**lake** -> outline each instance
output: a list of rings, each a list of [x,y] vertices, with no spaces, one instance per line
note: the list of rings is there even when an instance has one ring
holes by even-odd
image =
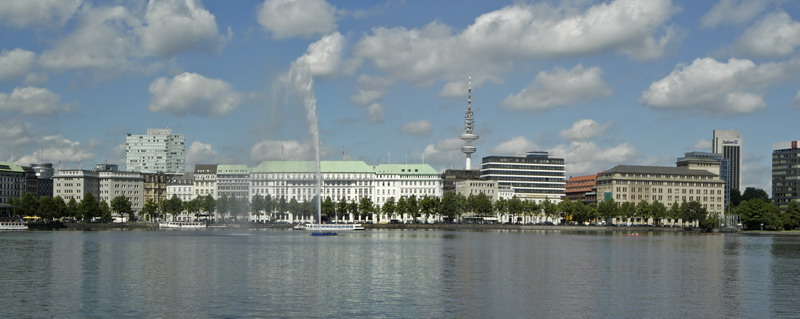
[[[0,233],[0,317],[112,318],[296,318],[663,318],[800,317],[800,236],[726,234],[714,235],[678,232],[644,233],[640,236],[626,236],[627,232],[572,233],[564,231],[504,231],[372,230],[339,234],[335,237],[313,237],[302,231],[235,228],[187,231],[29,231]]]

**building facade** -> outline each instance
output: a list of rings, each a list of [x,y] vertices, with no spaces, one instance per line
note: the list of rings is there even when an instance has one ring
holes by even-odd
[[[774,143],[772,155],[772,194],[773,202],[783,210],[785,210],[790,201],[800,201],[800,148],[798,148],[799,141],[789,141],[791,142]]]
[[[712,167],[711,171],[718,174],[721,179],[725,181],[725,207],[730,206],[730,199],[731,183],[727,183],[730,178],[730,167],[729,162],[722,154],[705,152],[686,152],[684,157],[678,158],[676,163],[678,167],[686,167],[694,169],[697,168],[699,169],[705,167],[714,166],[713,162],[709,164],[702,164],[708,160],[712,160],[718,163],[718,173]]]
[[[738,131],[734,130],[713,130],[712,151],[714,153],[722,154],[724,159],[728,161],[729,170],[728,173],[728,178],[726,181],[728,190],[736,189],[740,191],[744,191],[740,187],[742,184],[741,165],[742,161],[742,153],[743,141]]]
[[[441,174],[429,165],[425,164],[381,164],[374,167],[375,195],[370,194],[374,203],[382,205],[392,196],[396,199],[414,196],[417,198],[428,197],[442,197],[442,185]]]
[[[58,170],[53,177],[53,196],[59,196],[66,202],[73,198],[78,202],[82,201],[86,193],[91,193],[96,199],[100,199],[100,181],[98,172],[91,170],[70,169]]]
[[[144,178],[140,172],[134,172],[120,171],[116,169],[110,169],[106,170],[97,171],[100,184],[100,194],[99,199],[109,204],[117,197],[122,196],[128,199],[134,212],[138,215],[142,208],[144,203]]]
[[[565,192],[566,198],[572,201],[577,201],[586,204],[597,203],[597,195],[595,187],[596,185],[597,174],[591,175],[570,177],[565,184]]]
[[[174,196],[185,202],[189,201],[195,198],[194,184],[194,180],[193,173],[186,173],[181,175],[171,175],[167,183],[166,190],[166,199],[170,199]]]
[[[0,161],[0,217],[5,216],[11,216],[12,208],[10,202],[14,199],[20,198],[25,194],[26,188],[26,176],[23,168],[13,163]]]
[[[223,165],[221,164],[217,166],[217,195],[221,198],[250,199],[249,194],[250,172],[250,168],[244,165]]]
[[[498,181],[499,186],[509,186],[518,198],[525,200],[532,200],[538,203],[546,201],[555,202],[560,202],[565,193],[565,168],[564,159],[551,157],[547,152],[530,152],[523,156],[487,156],[482,159],[481,172],[481,179]]]
[[[641,166],[625,165],[620,165],[597,175],[597,190],[599,202],[610,200],[620,203],[628,202],[637,204],[641,202],[653,203],[657,201],[667,206],[684,202],[697,201],[709,212],[722,216],[724,212],[724,195],[725,183],[718,175],[703,169],[691,169],[683,167]]]
[[[142,173],[144,180],[144,201],[145,203],[151,200],[157,203],[159,203],[167,199],[167,184],[171,177],[179,174],[171,174],[160,172],[156,173]]]
[[[185,139],[183,134],[173,134],[172,129],[148,129],[146,135],[134,135],[129,133],[126,138],[126,167],[128,171],[136,171],[144,173],[157,173],[159,172],[181,174],[185,172]]]

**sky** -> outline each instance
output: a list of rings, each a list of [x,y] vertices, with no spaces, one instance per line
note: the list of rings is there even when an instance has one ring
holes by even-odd
[[[387,163],[427,163],[440,170],[465,167],[461,151],[468,82],[471,78],[477,152],[473,156],[473,169],[484,156],[543,151],[565,159],[567,176],[590,175],[622,164],[671,166],[687,151],[710,151],[713,129],[738,129],[743,139],[743,186],[770,189],[772,143],[799,140],[796,125],[800,109],[800,2],[787,0],[693,0],[411,1],[258,0],[222,1],[170,0],[158,1],[0,0],[0,159],[19,163],[52,162],[59,168],[90,168],[96,163],[124,164],[126,133],[144,134],[148,128],[170,128],[186,137],[187,163],[245,164],[252,167],[265,160],[307,160],[315,158],[309,111],[315,111],[323,160],[362,160],[372,165]],[[305,82],[292,74],[309,74]]]

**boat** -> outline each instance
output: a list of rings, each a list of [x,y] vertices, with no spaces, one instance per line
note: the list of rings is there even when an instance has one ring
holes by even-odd
[[[343,231],[364,230],[365,228],[360,224],[326,224],[322,223],[312,224],[310,223],[303,226],[303,229],[312,231],[317,232],[323,232],[330,231],[328,232]]]
[[[294,226],[291,228],[294,230],[306,230],[306,226],[302,224],[298,224]]]
[[[206,222],[202,221],[165,221],[159,223],[159,229],[194,229],[207,228],[208,226]]]
[[[0,221],[0,231],[11,230],[28,230],[28,226],[27,222],[19,221]]]
[[[640,234],[638,233],[631,233],[629,234],[624,235],[626,236],[633,237],[640,236]]]

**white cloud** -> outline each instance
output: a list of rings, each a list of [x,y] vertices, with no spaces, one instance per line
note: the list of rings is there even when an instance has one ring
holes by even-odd
[[[163,77],[157,79],[150,84],[149,91],[153,96],[148,110],[155,112],[165,111],[178,115],[194,114],[199,115],[223,115],[237,109],[242,99],[241,94],[237,92],[226,82],[219,79],[208,78],[195,73],[184,72],[171,79]]]
[[[580,141],[573,141],[568,144],[560,144],[549,151],[556,157],[561,157],[565,159],[567,174],[572,176],[592,174],[611,168],[614,166],[628,163],[637,156],[637,151],[633,146],[627,143],[623,143],[611,148],[604,149],[599,147],[592,142]]]
[[[676,10],[669,0],[637,1],[630,0],[617,0],[612,2],[592,5],[583,11],[565,7],[553,7],[546,4],[515,4],[477,17],[473,23],[460,33],[439,22],[433,22],[419,29],[377,27],[356,44],[356,56],[372,63],[376,68],[393,76],[418,85],[434,84],[437,79],[456,81],[464,78],[468,68],[478,82],[495,78],[511,69],[515,60],[537,58],[560,58],[566,56],[576,56],[628,49],[636,57],[659,56],[655,50],[666,46],[670,37],[654,40],[654,33],[661,31],[665,24]],[[441,93],[447,95],[464,93],[449,87]],[[648,50],[640,49],[649,42]]]
[[[538,146],[532,142],[528,140],[523,136],[517,136],[501,143],[492,149],[490,153],[494,154],[509,155],[513,155],[522,154],[527,152],[540,150]]]
[[[359,105],[368,105],[382,100],[385,96],[387,91],[394,83],[393,79],[386,77],[380,77],[361,74],[358,79],[358,88],[356,94],[352,95],[352,100]]]
[[[800,43],[800,22],[794,21],[786,12],[776,12],[763,18],[745,31],[738,41],[737,46],[737,51],[745,55],[750,56],[773,58],[792,54]]]
[[[679,65],[668,76],[651,84],[647,91],[642,94],[639,102],[654,108],[682,110],[694,112],[725,115],[750,113],[765,108],[767,104],[763,99],[762,95],[748,91],[758,90],[781,81],[795,74],[800,67],[800,59],[781,63],[766,63],[758,65],[749,60],[731,59],[726,62],[719,62],[712,58],[698,58],[689,66]]]
[[[741,24],[749,21],[762,12],[772,3],[780,1],[770,0],[720,0],[701,20],[703,27],[712,28],[722,24]]]
[[[434,144],[427,145],[421,154],[427,164],[452,164],[456,163],[461,166],[464,162],[464,155],[461,151],[461,147],[465,144],[463,141],[457,138],[450,138],[441,140]]]
[[[186,163],[188,167],[192,167],[196,164],[203,163],[219,163],[219,153],[213,150],[212,144],[206,144],[198,141],[194,141],[186,152]]]
[[[383,123],[384,119],[384,109],[382,105],[377,103],[374,103],[366,107],[367,109],[367,115],[371,123]]]
[[[566,139],[576,141],[581,141],[590,140],[599,136],[603,135],[610,126],[610,124],[606,124],[602,125],[591,119],[582,119],[582,120],[575,121],[570,129],[561,131],[560,135]]]
[[[800,108],[800,91],[798,91],[798,92],[795,96],[794,101],[794,105],[796,108]]]
[[[80,142],[67,139],[59,135],[41,137],[38,142],[43,146],[40,150],[35,151],[31,154],[25,155],[14,161],[20,165],[28,165],[42,161],[58,161],[64,163],[76,163],[93,159],[94,155],[87,147],[83,146]],[[92,163],[87,163],[84,167],[88,167]]]
[[[0,2],[0,22],[19,28],[23,28],[31,26],[40,26],[52,28],[62,27],[70,19],[71,19],[81,5],[82,0],[28,0],[22,1],[8,0],[4,0]]]
[[[17,78],[27,74],[33,67],[36,60],[36,54],[30,51],[18,48],[11,50],[4,50],[0,51],[0,81],[3,81]]]
[[[696,142],[691,148],[691,149],[695,150],[699,150],[710,151],[712,147],[712,142],[709,140],[701,139]]]
[[[0,111],[8,111],[17,112],[28,115],[51,115],[56,113],[59,109],[59,104],[60,96],[45,88],[31,87],[24,87],[22,88],[15,88],[10,94],[0,93]]]
[[[63,163],[68,166],[78,162],[92,159],[93,155],[90,148],[76,141],[69,140],[60,135],[48,135],[42,132],[42,128],[35,127],[26,122],[14,121],[8,121],[0,124],[0,157],[4,160],[8,159],[20,165],[28,165],[39,162]]]
[[[275,38],[308,37],[319,34],[324,34],[329,33],[336,29],[336,9],[324,0],[266,0],[259,6],[257,14],[259,24],[271,32]]]
[[[664,34],[657,38],[652,35],[649,35],[637,44],[633,44],[620,50],[637,60],[652,60],[662,57],[666,52],[674,47],[683,37],[682,33],[678,31],[676,27],[668,27],[664,30]]]
[[[166,56],[197,48],[209,48],[213,50],[219,48],[226,39],[218,33],[214,15],[201,6],[198,0],[171,0],[167,1],[149,1],[144,18],[144,24],[138,31],[143,48],[148,54]]]
[[[344,38],[338,31],[325,36],[319,40],[309,45],[306,53],[297,60],[307,64],[311,70],[312,74],[316,77],[325,77],[335,75],[340,67],[341,59],[344,43]]]
[[[532,83],[520,92],[507,97],[502,104],[503,108],[535,111],[542,111],[561,106],[569,105],[611,95],[611,91],[602,79],[602,71],[597,67],[584,68],[581,64],[569,70],[556,67],[550,72],[540,72]]]
[[[313,160],[315,157],[313,144],[309,142],[302,142],[294,140],[263,140],[255,144],[251,149],[251,160],[254,162],[258,162],[270,160]]]
[[[429,136],[431,131],[433,127],[432,123],[426,120],[420,120],[418,121],[410,122],[405,124],[401,129],[402,132],[408,133],[413,135],[424,136]]]

